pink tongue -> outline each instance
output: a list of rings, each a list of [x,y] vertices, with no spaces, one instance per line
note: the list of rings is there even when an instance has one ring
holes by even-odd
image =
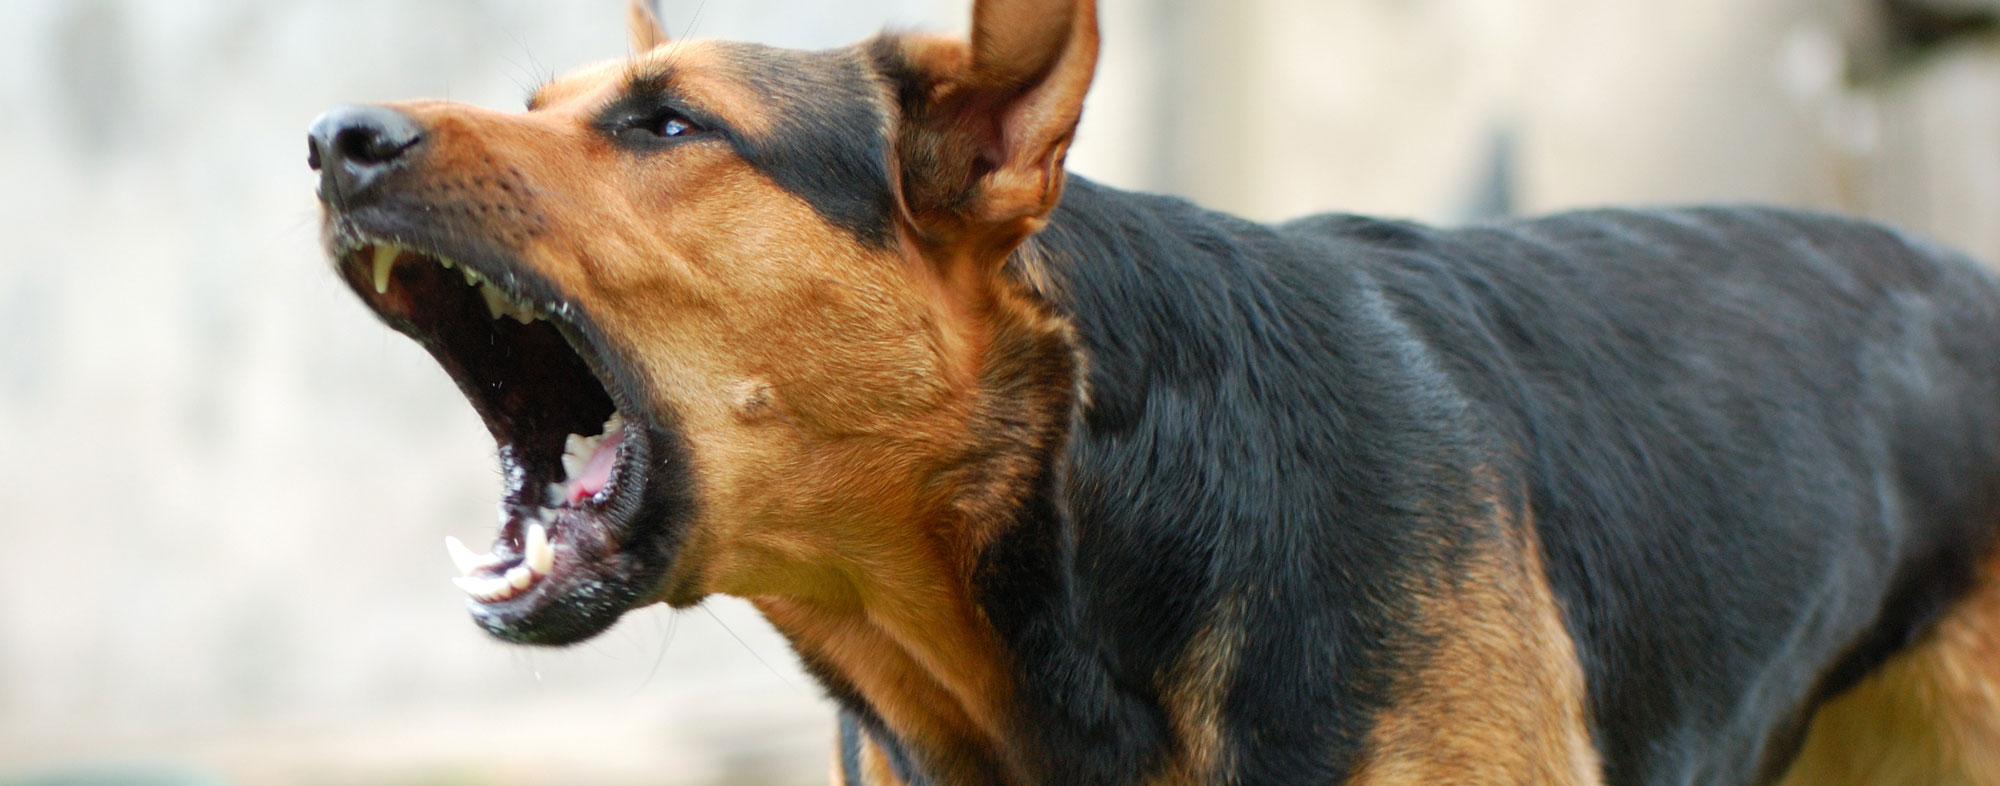
[[[570,502],[576,502],[594,495],[604,488],[610,478],[619,445],[624,435],[623,429],[619,429],[617,433],[608,435],[600,442],[582,470],[579,477],[572,479],[570,489]]]

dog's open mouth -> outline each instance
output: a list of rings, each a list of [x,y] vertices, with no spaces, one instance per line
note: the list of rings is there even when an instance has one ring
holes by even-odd
[[[611,348],[607,347],[576,304],[524,268],[479,256],[479,264],[373,237],[350,234],[329,242],[341,276],[383,319],[427,348],[467,396],[496,440],[502,477],[501,524],[488,553],[479,553],[451,537],[446,546],[460,573],[455,582],[469,594],[476,619],[490,631],[515,642],[562,643],[594,635],[649,591],[663,567],[662,533],[634,531],[651,495],[646,493],[654,427]]]

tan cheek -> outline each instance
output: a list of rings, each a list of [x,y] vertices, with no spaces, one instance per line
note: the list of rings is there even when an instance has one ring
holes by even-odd
[[[949,399],[926,301],[907,279],[900,260],[881,251],[864,249],[759,174],[714,150],[690,150],[691,155],[647,161],[614,151],[583,159],[589,170],[622,172],[542,200],[549,205],[590,205],[556,218],[568,231],[536,252],[551,273],[633,357],[662,413],[669,413],[689,447],[701,499],[697,538],[719,574],[768,575],[773,560],[807,564],[898,504],[897,491],[917,469],[898,460],[897,444],[949,432],[938,425]]]
[[[766,422],[777,414],[772,401],[773,391],[769,382],[759,379],[751,379],[737,384],[732,392],[734,396],[733,404],[738,421],[747,424]]]

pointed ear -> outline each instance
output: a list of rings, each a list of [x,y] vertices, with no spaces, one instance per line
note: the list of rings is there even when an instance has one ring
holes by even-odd
[[[630,45],[634,54],[647,52],[668,42],[668,37],[653,8],[653,0],[630,0],[628,7],[628,24]]]
[[[876,59],[898,88],[901,114],[896,155],[905,210],[921,235],[935,241],[977,240],[1011,247],[1040,227],[1061,196],[1065,160],[1095,68],[1098,40],[1094,0],[976,0],[969,40],[916,37],[887,38],[877,42]]]

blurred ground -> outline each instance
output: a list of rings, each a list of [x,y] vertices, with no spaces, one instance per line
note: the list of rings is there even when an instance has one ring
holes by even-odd
[[[782,643],[744,604],[722,598],[695,612],[639,611],[601,640],[566,651],[522,651],[490,643],[467,622],[439,541],[447,534],[484,541],[496,491],[489,438],[442,373],[415,346],[375,324],[325,271],[302,131],[332,103],[433,95],[511,109],[548,74],[624,52],[621,0],[186,0],[8,0],[0,11],[0,405],[0,767],[0,784],[586,784],[823,782],[831,714]],[[1982,0],[1243,0],[1104,0],[1105,61],[1072,162],[1077,171],[1118,186],[1170,191],[1267,220],[1330,208],[1445,220],[1609,202],[1766,201],[1874,214],[2000,260],[2000,53]],[[963,0],[669,0],[662,15],[674,31],[815,48],[855,40],[884,26],[961,29]]]

